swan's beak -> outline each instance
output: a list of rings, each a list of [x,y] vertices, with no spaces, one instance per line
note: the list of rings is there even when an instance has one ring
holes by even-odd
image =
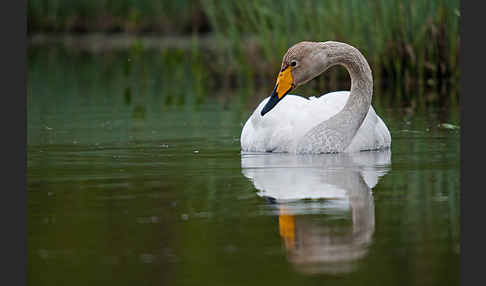
[[[269,100],[262,110],[261,115],[263,116],[272,109],[273,109],[278,102],[286,95],[290,92],[294,86],[293,83],[293,78],[291,72],[291,68],[287,67],[286,69],[280,72],[277,78],[276,86],[275,87]]]

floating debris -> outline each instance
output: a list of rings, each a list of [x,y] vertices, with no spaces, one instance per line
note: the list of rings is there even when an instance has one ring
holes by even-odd
[[[461,128],[457,125],[452,124],[448,123],[441,123],[440,125],[439,123],[437,127],[441,129],[452,130],[457,130]]]

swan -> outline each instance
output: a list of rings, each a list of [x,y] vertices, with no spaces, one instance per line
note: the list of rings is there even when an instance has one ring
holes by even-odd
[[[354,47],[348,44],[334,41],[318,42],[303,41],[291,46],[283,57],[281,68],[272,95],[264,99],[245,123],[240,137],[241,149],[247,152],[280,152],[300,154],[309,153],[329,153],[352,152],[383,149],[391,147],[391,135],[383,120],[377,115],[371,104],[373,88],[372,72],[364,56]],[[308,82],[334,65],[343,65],[347,70],[351,79],[351,90],[331,92],[318,97],[305,98],[301,96],[288,94],[291,90]]]

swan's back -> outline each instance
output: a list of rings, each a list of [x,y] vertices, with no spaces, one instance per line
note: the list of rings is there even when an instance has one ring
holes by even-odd
[[[256,109],[244,125],[240,139],[241,143],[241,147],[243,151],[263,152],[293,152],[299,139],[318,124],[328,119],[336,114],[343,108],[347,101],[350,93],[349,91],[338,91],[323,95],[317,98],[315,97],[306,98],[294,95],[288,95],[279,102],[272,111],[263,116],[259,115],[262,109],[270,98],[264,99]],[[368,113],[362,125],[351,143],[345,151],[348,152],[378,149],[390,146],[391,141],[391,137],[387,127],[375,112],[371,105]]]

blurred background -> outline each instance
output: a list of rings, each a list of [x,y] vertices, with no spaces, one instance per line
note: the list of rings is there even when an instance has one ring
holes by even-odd
[[[49,64],[57,64],[56,60],[62,62],[67,52],[73,60],[82,54],[91,59],[96,59],[106,69],[118,70],[129,76],[140,68],[150,74],[139,79],[147,84],[155,72],[160,83],[179,81],[182,76],[191,83],[184,86],[197,92],[196,96],[202,100],[211,89],[211,95],[222,88],[242,88],[254,98],[262,99],[263,94],[255,97],[255,89],[263,88],[266,96],[271,91],[283,54],[293,44],[303,40],[320,41],[332,40],[346,42],[360,49],[372,67],[376,89],[400,89],[395,98],[385,99],[409,106],[432,104],[449,105],[449,96],[442,93],[457,89],[460,72],[458,62],[460,47],[459,26],[460,16],[458,0],[406,1],[391,0],[387,1],[275,1],[253,0],[249,1],[191,0],[172,1],[130,0],[111,1],[101,0],[33,0],[28,2],[28,32],[30,40],[29,59],[31,63],[38,61],[35,47],[50,45]],[[310,85],[314,93],[349,88],[349,79],[345,70],[338,68],[330,71],[328,76],[315,79]],[[169,91],[168,102],[183,100],[175,92]],[[126,61],[117,61],[121,53]]]
[[[27,281],[29,285],[323,285],[459,285],[460,230],[460,119],[459,70],[461,12],[459,0],[339,0],[280,1],[180,0],[28,0],[27,147]],[[374,79],[373,107],[392,132],[392,148],[385,153],[363,152],[357,156],[317,157],[246,156],[240,152],[240,130],[260,102],[272,93],[283,55],[290,46],[302,40],[346,42],[358,48],[370,63]],[[345,68],[337,66],[291,93],[308,97],[350,88],[350,78]],[[312,193],[316,198],[281,205],[267,195],[287,190],[290,195]],[[340,199],[322,199],[321,194],[331,190],[343,193]]]

